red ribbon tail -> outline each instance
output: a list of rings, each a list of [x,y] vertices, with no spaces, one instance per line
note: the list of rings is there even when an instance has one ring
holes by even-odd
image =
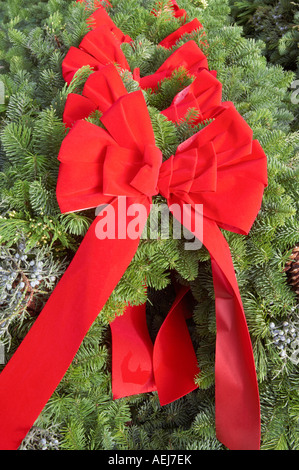
[[[205,245],[211,253],[213,278],[215,293],[217,336],[216,334],[215,383],[216,431],[218,439],[231,450],[260,450],[260,409],[259,394],[252,346],[236,278],[229,248],[227,243],[216,224],[205,221],[204,230]]]
[[[92,324],[100,312],[129,265],[138,247],[139,239],[99,239],[96,235],[97,218],[91,226],[71,263],[50,297],[43,310],[21,344],[0,375],[0,450],[16,450],[30,429],[62,379],[78,350],[84,338]],[[118,206],[116,198],[113,202],[116,216],[118,218]]]
[[[218,439],[231,450],[260,450],[260,409],[259,394],[252,346],[229,247],[217,224],[204,216],[202,233],[197,233],[197,229],[192,230],[195,236],[201,240],[211,255],[215,296],[217,333],[216,338],[215,383],[216,433]],[[199,216],[192,209],[191,214],[193,227],[196,227],[195,218]],[[182,205],[182,215],[186,207],[178,198],[177,202]],[[180,214],[173,214],[182,223]]]
[[[199,373],[198,362],[187,325],[186,319],[191,316],[190,306],[188,302],[188,287],[182,287],[177,294],[176,299],[160,329],[157,336],[154,347],[153,361],[155,377],[159,398],[161,405],[165,405],[184,396],[197,388],[195,381],[196,376]]]
[[[153,362],[152,358],[153,352],[153,345],[148,330],[146,320],[146,304],[138,306],[128,306],[124,314],[118,317],[110,324],[112,337],[112,391],[114,399],[149,392],[155,391],[156,387],[153,370]]]
[[[153,345],[149,335],[146,320],[146,305],[128,307],[123,315],[117,318],[111,323],[112,341],[112,386],[114,398],[118,398],[153,391],[158,391],[159,400],[162,406],[174,401],[196,389],[195,378],[199,371],[196,356],[186,322],[186,317],[189,317],[188,293],[189,288],[182,287],[178,293],[174,303],[160,329]]]

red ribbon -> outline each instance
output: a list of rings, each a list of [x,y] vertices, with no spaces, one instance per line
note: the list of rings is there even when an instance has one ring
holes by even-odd
[[[65,105],[63,116],[63,121],[67,127],[70,127],[78,120],[86,118],[95,111],[97,110],[102,113],[109,109],[114,102],[121,96],[128,93],[114,65],[110,64],[91,74],[85,83],[82,94],[70,93],[67,98]]]
[[[109,15],[106,10],[103,6],[99,6],[99,8],[93,12],[93,14],[87,19],[87,23],[91,26],[92,29],[95,29],[104,25],[108,26],[110,31],[112,32],[121,43],[126,42],[131,42],[132,40],[129,35],[124,34],[120,28],[118,28]]]
[[[95,70],[98,70],[108,64],[118,64],[123,68],[129,70],[129,66],[120,46],[124,42],[130,42],[129,38],[125,36],[124,41],[115,36],[113,32],[113,28],[105,23],[89,32],[80,43],[79,48],[71,47],[62,63],[62,71],[65,82],[70,83],[77,71],[82,67],[88,65]]]
[[[170,0],[172,4],[172,7],[174,12],[174,16],[177,18],[181,18],[185,19],[188,16],[186,10],[180,8],[176,1],[177,0]]]
[[[194,379],[199,372],[196,355],[192,343],[185,319],[191,316],[191,311],[187,296],[189,288],[181,287],[169,312],[159,331],[154,346],[149,335],[146,320],[146,304],[138,306],[128,306],[124,314],[116,319],[111,323],[112,343],[112,390],[114,399],[142,393],[158,391],[160,403],[164,405],[191,392],[197,388]],[[173,392],[173,386],[175,390],[175,399]]]
[[[265,155],[257,141],[252,141],[252,132],[231,103],[227,103],[212,123],[179,146],[175,155],[163,163],[159,152],[150,136],[150,127],[141,91],[120,97],[103,116],[102,120],[108,132],[82,121],[76,123],[64,142],[60,158],[62,163],[58,191],[58,199],[62,210],[72,210],[114,201],[117,196],[127,196],[150,207],[150,198],[159,192],[165,197],[170,208],[175,204],[181,205],[181,216],[174,212],[174,216],[182,223],[186,207],[191,207],[191,216],[195,228],[196,208],[196,204],[203,204],[204,210],[203,242],[211,254],[216,300],[217,337],[216,342],[216,423],[218,438],[231,449],[257,449],[259,445],[259,400],[251,344],[229,249],[219,227],[240,233],[247,234],[260,206],[264,188],[267,184]],[[176,308],[179,302],[167,316],[153,347],[150,343],[145,323],[145,306],[129,307],[124,315],[111,324],[113,343],[113,395],[117,397],[157,390],[162,405],[177,399],[195,389],[194,378],[198,369],[195,354],[183,331],[184,309]],[[90,144],[88,168],[76,164],[82,160],[78,146],[83,137]],[[179,349],[177,341],[181,334],[182,344]],[[67,161],[71,155],[72,168]],[[178,358],[184,359],[185,368]],[[143,152],[143,164],[139,159]],[[200,233],[194,232],[196,236],[202,238]]]
[[[177,122],[186,116],[188,112],[192,108],[196,110],[198,114],[194,124],[210,119],[215,118],[219,112],[221,112],[226,104],[222,102],[222,85],[211,72],[203,68],[197,75],[194,81],[175,96],[170,106],[161,112],[170,121]]]

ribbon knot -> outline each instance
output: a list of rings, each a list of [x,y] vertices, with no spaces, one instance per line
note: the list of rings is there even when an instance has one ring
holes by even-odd
[[[103,166],[103,194],[106,196],[138,196],[142,194],[150,197],[158,194],[157,182],[162,161],[162,152],[153,144],[146,144],[143,151],[126,148],[114,145],[108,145]]]
[[[158,180],[162,163],[162,153],[160,149],[154,145],[148,144],[150,145],[146,145],[144,153],[144,163],[136,175],[131,182],[131,186],[132,186],[144,194],[150,197],[159,194],[158,184]]]

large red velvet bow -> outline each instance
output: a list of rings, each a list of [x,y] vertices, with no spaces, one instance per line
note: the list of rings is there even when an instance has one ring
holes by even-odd
[[[259,400],[251,344],[229,249],[219,227],[247,234],[259,208],[266,181],[266,158],[258,142],[252,140],[251,130],[229,102],[211,124],[179,146],[175,155],[163,163],[161,152],[157,147],[144,99],[141,91],[123,95],[121,90],[113,98],[103,85],[102,93],[98,90],[98,107],[104,112],[102,120],[106,130],[85,121],[78,120],[63,142],[59,156],[61,163],[57,191],[58,201],[63,212],[109,204],[115,211],[116,220],[120,219],[120,206],[125,209],[138,202],[143,204],[148,215],[151,207],[151,197],[159,192],[166,198],[170,209],[174,203],[182,207],[182,212],[173,214],[182,224],[185,210],[191,210],[191,218],[203,217],[195,212],[197,202],[204,205],[202,241],[211,253],[215,289],[217,330],[216,347],[216,425],[218,438],[231,449],[256,449],[259,445]],[[137,250],[139,238],[118,237],[111,239],[99,240],[96,234],[98,217],[90,228],[71,264],[57,286],[29,333],[0,376],[0,442],[3,449],[17,448],[63,376],[89,328],[118,283]],[[184,304],[186,298],[184,289],[178,297],[161,328],[153,347],[148,334],[145,318],[145,306],[131,307],[111,324],[113,339],[113,393],[115,397],[156,390],[163,405],[195,389],[194,377],[199,371],[195,354],[184,320],[188,311]],[[65,294],[80,289],[82,302]],[[129,225],[132,218],[128,214],[125,227]],[[105,268],[106,259],[110,268]]]
[[[92,74],[81,98],[77,97],[84,109],[83,113],[65,112],[65,122],[73,127],[63,142],[59,156],[61,163],[57,191],[58,201],[63,212],[109,204],[114,210],[116,220],[122,221],[120,209],[130,208],[132,204],[141,203],[150,213],[152,196],[159,193],[164,196],[170,209],[179,206],[182,211],[172,213],[183,224],[185,211],[196,227],[195,219],[203,216],[203,233],[193,232],[210,251],[215,291],[217,334],[215,372],[216,392],[216,425],[218,438],[231,449],[257,449],[259,445],[259,399],[251,343],[229,249],[219,227],[244,234],[248,233],[260,206],[264,188],[267,184],[265,155],[257,141],[252,141],[252,132],[231,103],[221,104],[220,86],[211,77],[203,58],[194,58],[187,65],[196,76],[194,82],[175,99],[165,114],[172,120],[182,117],[191,103],[200,108],[203,116],[212,116],[214,121],[178,147],[176,154],[163,163],[161,151],[157,147],[144,99],[141,91],[128,94],[115,75],[116,69],[112,66],[106,68],[112,76],[110,86],[104,71],[105,59],[98,68],[102,73]],[[27,336],[0,376],[0,441],[2,450],[17,448],[63,376],[89,328],[118,283],[137,250],[140,238],[124,236],[102,240],[97,237],[98,216],[88,232],[72,262]],[[162,404],[168,403],[195,389],[194,377],[199,371],[195,354],[185,322],[186,312],[186,292],[182,289],[152,346],[145,323],[145,306],[129,307],[123,316],[111,323],[113,338],[113,393],[116,397],[157,390]],[[97,108],[103,113],[102,120],[106,130],[80,119]],[[65,293],[81,291],[81,301]],[[127,216],[123,228],[128,227],[132,218],[125,209]],[[203,213],[197,213],[197,204],[203,205]],[[150,87],[157,85],[157,76],[151,82]],[[214,97],[209,94],[212,88],[218,91]],[[74,69],[66,67],[67,73],[73,73]]]

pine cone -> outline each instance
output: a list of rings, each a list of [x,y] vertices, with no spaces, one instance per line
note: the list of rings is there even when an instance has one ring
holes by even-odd
[[[294,248],[292,252],[289,260],[286,264],[285,267],[285,271],[287,275],[288,282],[292,287],[296,293],[299,298],[299,244],[297,244]]]

